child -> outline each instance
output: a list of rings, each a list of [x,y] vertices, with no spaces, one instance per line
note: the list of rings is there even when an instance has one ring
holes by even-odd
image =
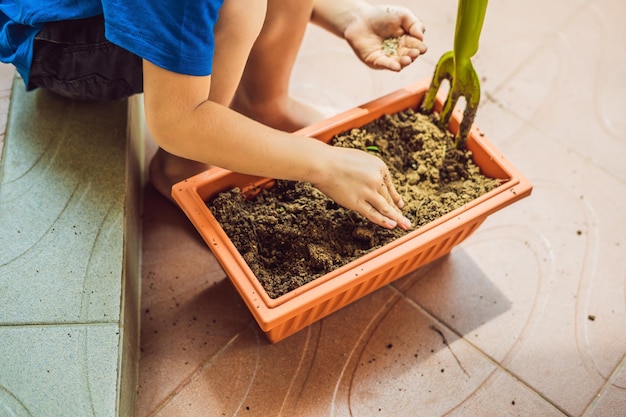
[[[244,173],[282,179],[308,181],[338,203],[363,215],[382,227],[410,229],[410,221],[400,213],[403,202],[391,182],[387,166],[378,158],[358,150],[332,147],[319,141],[290,133],[321,118],[314,110],[288,97],[289,78],[306,26],[310,21],[345,39],[360,59],[371,68],[399,71],[427,51],[423,41],[424,25],[404,7],[370,5],[363,0],[177,0],[153,2],[129,0],[3,0],[0,4],[0,60],[15,65],[29,89],[41,87],[69,97],[81,99],[118,99],[143,91],[147,125],[159,148],[150,166],[150,177],[155,188],[168,197],[173,184],[213,165]],[[388,56],[382,50],[383,39],[399,37],[398,55]]]

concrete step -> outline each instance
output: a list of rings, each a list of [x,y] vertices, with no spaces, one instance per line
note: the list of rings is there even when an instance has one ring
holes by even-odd
[[[139,352],[139,311],[141,248],[140,215],[143,139],[142,124],[133,122],[142,111],[139,99],[105,103],[72,101],[40,90],[26,93],[21,79],[16,78],[13,83],[0,171],[0,414],[37,417],[68,416],[134,416]]]

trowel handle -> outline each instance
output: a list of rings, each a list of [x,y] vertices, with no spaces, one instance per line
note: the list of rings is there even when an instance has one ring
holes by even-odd
[[[454,48],[455,58],[460,61],[471,58],[478,50],[479,39],[483,24],[487,6],[488,0],[459,0],[458,6],[454,44]]]

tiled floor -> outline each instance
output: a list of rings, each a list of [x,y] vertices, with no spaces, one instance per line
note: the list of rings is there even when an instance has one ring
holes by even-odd
[[[146,185],[145,196],[140,383],[137,410],[138,417],[201,416],[575,416],[626,417],[626,163],[626,55],[624,51],[626,4],[623,0],[503,0],[489,3],[480,49],[474,62],[482,81],[483,99],[476,121],[494,144],[535,184],[532,196],[491,216],[475,233],[448,256],[409,275],[279,343],[269,344],[222,270],[185,216]],[[311,27],[293,77],[293,95],[335,111],[345,110],[430,75],[439,56],[451,47],[457,1],[418,2],[403,1],[426,21],[429,53],[400,75],[373,71],[362,66],[343,43]],[[0,100],[7,94],[4,82],[13,72],[1,66]]]
[[[274,346],[268,343],[215,260],[184,216],[147,187],[145,199],[142,351],[138,413],[140,417],[248,415],[261,416],[436,416],[440,415],[477,416],[622,416],[626,415],[626,164],[626,117],[626,60],[621,43],[625,36],[626,4],[620,0],[531,2],[490,2],[476,63],[485,95],[476,122],[505,155],[532,180],[535,186],[533,196],[492,216],[479,230],[448,257],[413,273]],[[436,59],[451,46],[456,1],[423,3],[417,11],[427,25],[428,54],[400,75],[375,72],[362,67],[341,42],[312,27],[292,78],[294,95],[336,110],[345,110],[431,74]]]
[[[560,416],[626,416],[626,138],[626,56],[624,52],[626,5],[622,0],[572,1],[490,1],[476,64],[485,94],[476,122],[509,159],[534,183],[534,195],[492,216],[478,231],[446,258],[409,275],[274,346],[268,343],[222,270],[186,218],[147,187],[145,198],[142,352],[138,411],[139,417],[200,416]],[[373,71],[361,65],[342,42],[313,27],[308,34],[293,77],[293,94],[319,105],[345,110],[430,75],[438,57],[451,47],[456,4],[454,0],[431,2],[410,2],[427,25],[428,54],[400,75]]]

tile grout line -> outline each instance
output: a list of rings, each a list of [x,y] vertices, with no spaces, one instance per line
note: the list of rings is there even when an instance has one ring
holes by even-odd
[[[599,389],[597,393],[594,397],[588,404],[581,415],[583,417],[591,416],[593,411],[599,400],[606,392],[610,386],[612,386],[619,373],[624,369],[626,369],[626,355],[625,353],[620,361],[607,379],[604,385]]]
[[[209,366],[231,346],[239,339],[244,329],[240,330],[214,354],[209,358],[204,361],[172,390],[167,395],[160,403],[155,406],[153,410],[146,413],[144,417],[156,417],[167,405],[173,401],[175,397],[179,394],[190,384],[197,378],[199,374]],[[249,327],[252,322],[249,322],[245,327]]]
[[[499,369],[504,372],[517,381],[557,410],[565,416],[571,416],[567,412],[543,394],[535,389],[523,379],[500,363],[495,359],[466,338],[418,303],[404,294],[400,293],[410,304],[414,306],[432,320],[452,333],[465,342],[489,361],[495,365]],[[394,290],[399,292],[400,291],[394,288]]]
[[[40,322],[18,323],[0,323],[0,329],[11,328],[26,328],[69,327],[80,327],[99,326],[104,327],[112,325],[119,325],[119,321],[96,321],[92,322]]]

